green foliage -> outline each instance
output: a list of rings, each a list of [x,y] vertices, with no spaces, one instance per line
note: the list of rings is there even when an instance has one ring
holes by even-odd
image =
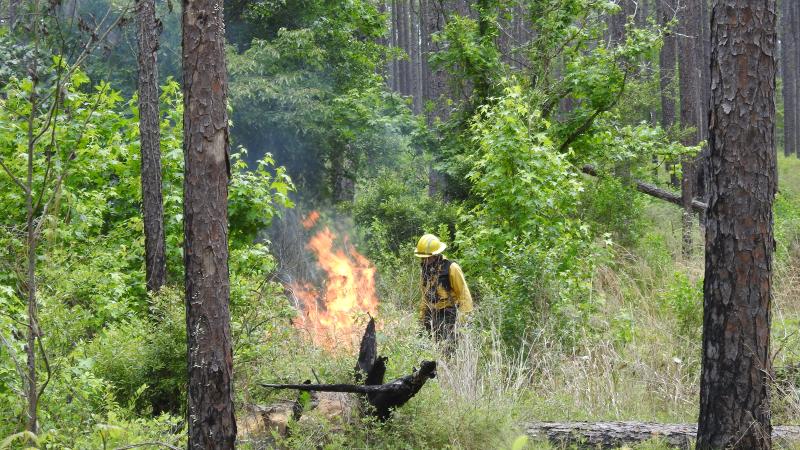
[[[672,281],[660,301],[670,314],[677,321],[679,330],[683,335],[693,339],[699,339],[703,320],[703,284],[702,280],[692,281],[682,272],[676,272]]]
[[[185,370],[186,336],[184,310],[181,292],[174,289],[166,288],[150,298],[150,308],[147,315],[134,316],[127,320],[107,326],[82,349],[75,353],[83,355],[78,364],[87,368],[98,378],[108,381],[114,390],[115,400],[122,404],[134,406],[138,411],[154,413],[169,412],[179,415],[185,408],[186,399]]]
[[[233,177],[229,187],[229,209],[228,213],[231,230],[231,243],[248,245],[252,243],[260,231],[268,227],[274,215],[281,210],[275,208],[292,208],[293,204],[289,197],[289,193],[295,189],[284,167],[274,167],[274,161],[271,155],[267,154],[261,159],[256,162],[256,167],[252,170],[248,170],[247,164],[242,158],[247,152],[243,150],[231,156],[231,162]]]
[[[463,216],[458,236],[467,271],[485,281],[499,297],[504,335],[507,339],[519,340],[537,315],[553,313],[562,322],[565,336],[575,337],[595,307],[587,294],[590,286],[587,282],[598,252],[588,226],[577,218],[577,204],[583,185],[565,155],[557,151],[547,134],[549,123],[536,111],[531,110],[520,86],[511,84],[493,106],[482,107],[471,127],[477,150],[466,158],[472,165],[469,177],[478,201],[476,206]]]
[[[396,171],[387,170],[375,178],[367,180],[360,185],[353,208],[353,216],[363,235],[364,249],[369,257],[385,266],[396,266],[407,259],[420,236],[425,233],[437,233],[453,250],[452,243],[453,232],[457,221],[457,210],[455,206],[430,197],[426,191],[426,166],[418,163]]]
[[[56,102],[47,94],[66,67],[55,57],[46,77],[33,84],[29,78],[11,78],[0,97],[0,157],[14,177],[25,179],[28,121],[42,137],[33,148],[34,198],[44,198],[35,214],[43,214],[43,204],[51,205],[41,220],[42,231],[37,268],[40,321],[49,369],[39,354],[38,371],[50,381],[39,408],[43,434],[38,437],[43,446],[85,448],[147,440],[180,442],[181,425],[170,413],[180,414],[185,404],[185,322],[181,292],[168,286],[151,298],[145,292],[138,117],[135,99],[126,102],[104,82],[91,90],[85,73],[74,70]],[[255,171],[248,170],[239,153],[233,155],[230,186],[231,307],[239,354],[250,355],[257,351],[257,338],[291,316],[277,284],[264,280],[277,267],[265,244],[254,244],[257,232],[268,226],[278,207],[291,207],[292,180],[268,157],[258,162]],[[14,179],[5,172],[0,173],[0,205],[5,213],[0,220],[0,307],[0,334],[5,340],[0,361],[0,405],[10,419],[0,427],[0,436],[10,435],[24,423],[21,381],[14,365],[24,361],[25,305],[24,300],[24,199]],[[182,221],[183,174],[182,126],[183,104],[180,86],[172,80],[162,90],[161,132],[164,211],[170,281],[182,281]],[[30,95],[34,92],[41,100],[31,120]]]
[[[635,193],[618,178],[611,176],[604,176],[597,179],[585,180],[586,188],[581,192],[579,211],[583,220],[591,224],[596,233],[607,234],[613,237],[614,241],[627,246],[638,241],[645,225],[642,218],[645,201],[642,196]]]
[[[252,5],[245,15],[259,30],[248,49],[241,53],[229,52],[234,131],[240,142],[259,155],[269,151],[284,165],[307,197],[316,199],[336,197],[336,189],[343,180],[360,180],[379,164],[392,160],[392,156],[405,151],[419,124],[411,115],[405,99],[386,90],[379,72],[386,59],[386,49],[375,41],[385,32],[384,17],[372,3],[363,1],[345,2],[334,7],[323,1],[311,1],[299,5],[270,2]]]

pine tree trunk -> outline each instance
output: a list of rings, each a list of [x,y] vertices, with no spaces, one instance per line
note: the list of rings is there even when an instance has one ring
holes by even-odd
[[[8,24],[9,30],[13,31],[17,24],[19,6],[22,0],[9,0],[8,7]]]
[[[221,0],[184,0],[183,5],[184,140],[185,173],[184,190],[184,246],[188,363],[188,448],[193,449],[233,449],[237,430],[234,418],[232,379],[232,354],[229,307],[227,188],[229,177],[227,95],[223,6]]]
[[[782,93],[784,109],[784,125],[783,129],[784,147],[784,154],[788,156],[797,152],[797,122],[796,118],[797,106],[797,80],[798,76],[797,51],[798,39],[796,35],[797,11],[797,5],[789,0],[783,0],[781,11],[781,28],[782,32],[781,47],[782,71]]]
[[[400,0],[392,0],[390,4],[391,6],[390,35],[390,46],[395,49],[399,47],[398,40],[399,23],[398,4]],[[390,65],[390,81],[389,85],[391,90],[398,92],[400,91],[400,61],[396,59],[391,59],[389,63]]]
[[[404,95],[408,95],[409,75],[409,70],[408,49],[407,45],[408,41],[408,28],[407,6],[408,0],[397,0],[397,32],[398,40],[397,44],[398,48],[402,49],[406,54],[398,63],[398,92]]]
[[[708,117],[710,102],[710,23],[707,0],[699,0],[698,7],[700,12],[697,23],[699,28],[698,35],[699,42],[696,47],[697,69],[697,85],[696,83],[698,136],[699,141],[708,141]],[[708,147],[704,146],[695,162],[695,182],[694,197],[706,202],[707,198],[709,171],[708,165],[709,155]],[[704,222],[704,216],[701,216],[700,220]]]
[[[698,450],[729,448],[742,449],[767,449],[771,447],[771,424],[768,380],[772,371],[770,349],[772,254],[774,249],[772,204],[776,190],[775,118],[776,32],[776,0],[714,0],[711,25],[712,45],[712,107],[710,119],[710,145],[711,179],[706,234],[706,265],[704,287],[704,312]]]
[[[144,223],[145,245],[146,278],[147,290],[156,292],[166,283],[166,265],[161,172],[159,101],[159,91],[157,65],[158,35],[162,24],[155,18],[155,0],[137,0],[139,68],[138,88],[139,124],[141,147],[141,167],[142,201]]]
[[[675,92],[677,52],[677,40],[675,30],[671,30],[664,35],[662,48],[659,57],[661,112],[661,125],[664,130],[669,130],[674,125],[676,113]],[[676,0],[657,0],[658,18],[660,26],[666,26],[675,16],[677,9]],[[666,167],[670,175],[670,182],[673,187],[677,187],[678,181],[673,171],[674,161],[666,161]]]
[[[797,129],[800,127],[800,101],[797,100],[800,95],[800,2],[794,0],[793,4],[791,24],[794,38],[793,42],[795,54],[793,62],[793,70],[795,74],[794,79],[794,120],[794,126],[791,128],[795,152],[795,155],[800,159],[800,130]]]
[[[663,45],[659,55],[660,71],[661,120],[661,125],[664,130],[669,130],[674,125],[676,112],[675,95],[675,83],[677,52],[677,46],[676,33],[673,31],[666,33],[663,39]],[[674,18],[676,11],[676,0],[657,0],[658,14],[658,21],[661,26],[665,26]],[[667,162],[667,168],[672,174],[672,162]],[[674,187],[678,181],[672,178],[671,183]]]
[[[625,28],[627,8],[627,2],[630,0],[620,0],[617,2],[620,8],[618,12],[608,17],[608,38],[611,46],[618,45],[624,41],[625,37]]]
[[[694,128],[695,132],[685,138],[682,143],[689,146],[698,144],[701,125],[698,107],[701,101],[699,97],[698,55],[702,50],[698,51],[699,43],[700,28],[698,13],[701,0],[680,0],[678,7],[679,21],[679,36],[677,41],[680,76],[679,84],[681,125],[683,129]],[[690,158],[685,158],[682,164],[682,175],[681,186],[684,208],[682,255],[686,257],[691,256],[692,248],[693,215],[691,211],[691,202],[694,197],[695,184],[694,163]]]
[[[447,120],[449,113],[447,102],[448,90],[446,73],[441,69],[434,70],[429,61],[432,55],[439,50],[438,45],[433,40],[433,35],[445,29],[446,13],[444,3],[437,0],[421,0],[420,7],[421,60],[423,104],[430,102],[432,106],[431,110],[426,112],[428,126],[433,127],[437,120]],[[428,174],[428,194],[432,197],[443,195],[447,187],[445,175],[437,170],[431,164]]]

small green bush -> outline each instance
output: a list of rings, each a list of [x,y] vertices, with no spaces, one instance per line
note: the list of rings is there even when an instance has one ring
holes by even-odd
[[[111,383],[117,400],[122,404],[133,404],[137,410],[142,411],[179,413],[185,409],[186,391],[185,387],[186,357],[185,312],[181,292],[175,289],[165,288],[151,298],[150,314],[145,317],[137,317],[107,327],[84,349],[85,359],[95,375]]]
[[[641,195],[634,193],[631,187],[627,186],[618,177],[602,177],[587,183],[586,189],[580,195],[580,212],[584,220],[592,224],[593,228],[599,233],[609,233],[618,244],[629,245],[634,243],[640,238],[644,228],[643,213],[644,200]]]
[[[682,334],[690,338],[699,338],[703,320],[703,284],[702,280],[692,281],[684,272],[675,272],[672,281],[661,299],[662,304],[670,315],[675,319]]]

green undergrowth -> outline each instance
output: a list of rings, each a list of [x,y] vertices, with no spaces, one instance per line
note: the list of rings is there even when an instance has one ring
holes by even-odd
[[[599,308],[582,330],[578,341],[565,341],[547,318],[538,319],[525,331],[520,348],[509,348],[492,324],[501,306],[491,300],[491,292],[478,292],[478,308],[454,355],[447,359],[436,353],[432,343],[422,336],[411,312],[416,300],[417,267],[411,258],[378,281],[382,300],[379,348],[390,359],[390,377],[406,374],[424,358],[439,357],[440,374],[386,424],[356,422],[349,424],[292,424],[290,437],[279,442],[288,448],[450,448],[558,448],[544,442],[520,440],[525,423],[535,421],[651,421],[669,423],[691,423],[697,421],[702,327],[703,238],[699,225],[694,233],[693,256],[682,257],[680,211],[672,205],[642,198],[642,212],[635,239],[627,245],[611,244],[612,257],[593,271],[591,294]],[[800,161],[780,158],[781,192],[776,202],[775,233],[779,244],[776,251],[772,350],[775,357],[773,423],[794,424],[800,422],[799,374],[796,329],[800,322],[797,295],[800,283],[796,268],[798,241],[796,223],[800,206]],[[354,360],[352,355],[336,357],[307,348],[295,354],[292,365],[299,379],[312,378],[311,367],[322,370],[329,364],[338,369],[326,372],[339,381],[349,376]],[[656,439],[630,448],[645,449],[669,448]]]

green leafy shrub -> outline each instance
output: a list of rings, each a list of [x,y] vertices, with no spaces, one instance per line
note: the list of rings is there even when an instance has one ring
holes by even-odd
[[[580,194],[580,214],[583,219],[592,224],[594,230],[599,233],[609,233],[620,245],[629,245],[634,243],[639,239],[644,228],[643,213],[644,199],[617,177],[603,177],[595,180],[587,181],[587,188]]]
[[[537,111],[532,109],[521,87],[510,82],[502,96],[491,106],[482,107],[471,126],[475,149],[468,157],[472,168],[468,176],[473,185],[476,204],[469,212],[463,214],[457,235],[466,271],[485,282],[497,298],[495,305],[499,308],[505,338],[518,342],[535,318],[552,316],[563,324],[564,338],[575,339],[595,307],[589,294],[591,273],[599,251],[588,225],[578,218],[577,208],[583,184],[565,154],[558,152],[547,133],[549,124]]]
[[[117,401],[123,404],[133,404],[138,411],[167,412],[178,413],[185,408],[186,391],[185,387],[186,357],[185,311],[181,291],[165,288],[156,295],[152,295],[149,314],[143,317],[137,317],[105,327],[83,350],[86,362],[96,376],[109,382],[113,387]]]
[[[457,219],[457,210],[455,206],[429,196],[426,191],[423,183],[410,183],[406,181],[405,175],[413,176],[415,174],[402,172],[399,176],[386,171],[382,175],[368,181],[359,188],[353,208],[353,216],[363,235],[364,247],[369,257],[380,262],[395,263],[395,257],[403,260],[413,249],[419,237],[425,233],[439,233],[441,238],[453,249],[452,237]],[[421,174],[426,174],[426,169],[420,168]]]
[[[666,308],[669,314],[673,316],[677,323],[680,332],[684,335],[690,338],[699,338],[703,320],[703,284],[702,279],[693,281],[683,272],[675,272],[673,279],[661,300],[662,303]]]

